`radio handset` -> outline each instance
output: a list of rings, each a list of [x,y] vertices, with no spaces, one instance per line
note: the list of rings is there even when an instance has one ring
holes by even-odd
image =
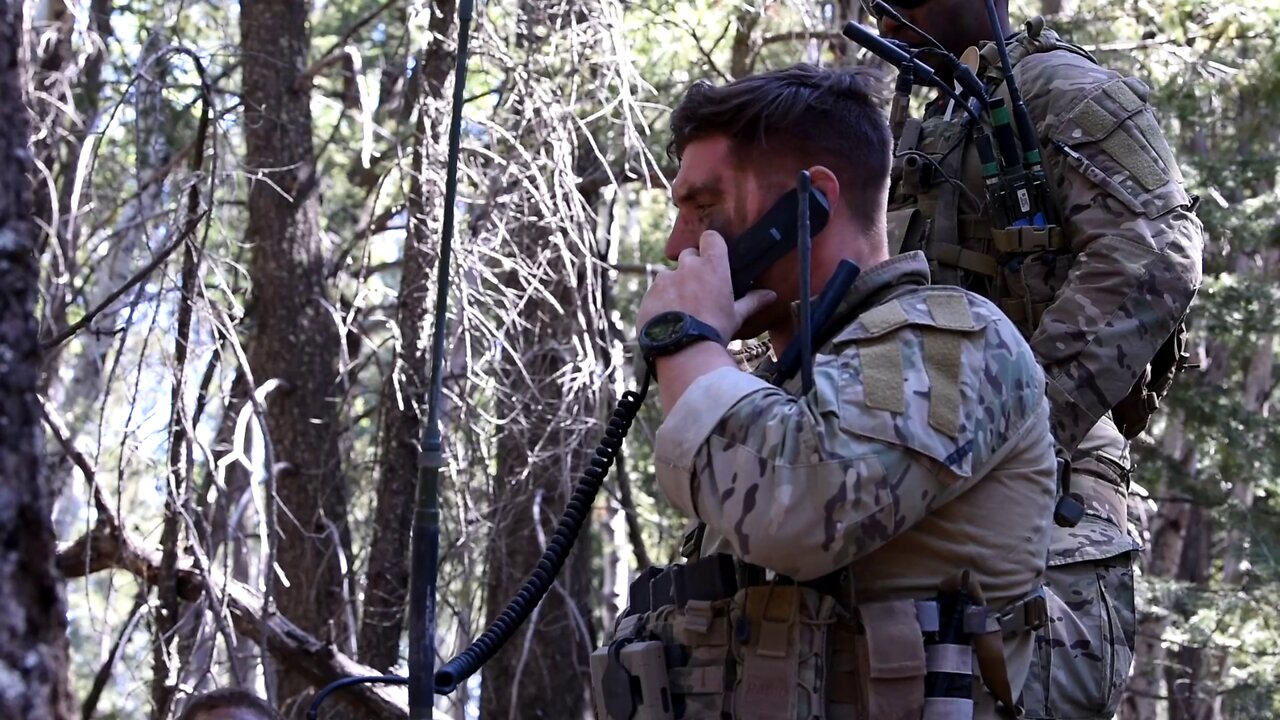
[[[797,249],[799,241],[798,225],[800,194],[799,189],[792,189],[781,198],[753,225],[736,238],[726,238],[734,298],[739,299],[755,287],[760,275],[788,253]],[[824,229],[829,219],[830,211],[828,200],[818,188],[809,188],[808,198],[810,233],[815,236]]]

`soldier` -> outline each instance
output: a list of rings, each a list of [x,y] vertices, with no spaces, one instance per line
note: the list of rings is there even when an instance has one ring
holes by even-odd
[[[862,75],[802,65],[717,86],[696,83],[673,114],[674,151],[681,165],[672,189],[678,213],[666,252],[679,265],[656,276],[638,311],[641,348],[657,375],[665,419],[655,435],[656,479],[669,502],[700,523],[685,545],[689,563],[647,571],[636,583],[610,644],[591,657],[600,718],[832,718],[996,718],[998,706],[1011,711],[1030,662],[1032,629],[1044,621],[1042,579],[1057,481],[1043,373],[1016,327],[994,304],[962,289],[930,285],[926,258],[917,251],[889,258],[885,220],[891,144],[887,123]],[[794,249],[760,273],[755,289],[735,300],[730,252],[769,207],[784,209],[802,169],[822,196],[825,221],[812,240],[813,356],[811,373],[794,373],[801,331],[799,265]],[[748,373],[726,349],[727,340],[752,338],[767,332],[775,355]],[[773,228],[782,238],[794,213]]]
[[[985,188],[972,120],[945,97],[931,102],[921,120],[896,117],[891,224],[893,251],[924,251],[935,282],[960,286],[993,300],[1017,323],[1046,372],[1053,432],[1061,454],[1070,457],[1069,489],[1082,495],[1087,513],[1076,527],[1055,526],[1047,575],[1051,622],[1039,633],[1035,660],[1022,696],[1028,718],[1109,718],[1115,713],[1130,670],[1136,629],[1132,564],[1140,545],[1125,531],[1131,464],[1129,441],[1143,431],[1182,362],[1183,320],[1201,282],[1202,227],[1175,160],[1148,102],[1147,86],[1099,65],[1091,55],[1061,38],[1036,17],[1019,33],[1010,33],[1006,0],[999,0],[994,14],[1001,27],[994,32],[983,0],[888,0],[892,9],[863,0],[884,36],[916,48],[941,47],[973,68],[992,99],[1013,100],[994,38],[1004,37],[1015,81],[1038,137],[1023,141],[1043,154],[1049,208],[1060,220],[1035,240],[995,221]],[[941,53],[927,51],[918,55],[950,83],[954,68]]]

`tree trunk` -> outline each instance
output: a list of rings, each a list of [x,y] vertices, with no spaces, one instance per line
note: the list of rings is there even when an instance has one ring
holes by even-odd
[[[730,75],[731,79],[739,79],[748,76],[752,71],[752,62],[754,54],[758,47],[758,42],[754,36],[754,32],[762,17],[761,11],[751,4],[746,4],[737,14],[734,21],[735,25],[734,36],[731,48]]]
[[[434,149],[441,146],[442,128],[447,128],[447,106],[440,102],[445,93],[445,82],[454,63],[454,51],[432,42],[421,60],[419,81],[423,84],[418,121],[418,136],[409,199],[411,221],[405,240],[397,319],[400,336],[395,366],[384,383],[381,401],[380,456],[376,506],[359,643],[361,662],[386,671],[398,662],[410,573],[408,556],[417,479],[417,459],[421,426],[419,408],[423,408],[428,378],[426,374],[429,313],[432,309],[429,286],[435,253],[429,250],[439,225],[434,199],[438,195],[429,188],[430,168],[445,161]],[[430,11],[429,33],[445,37],[453,23],[455,1],[439,0]]]
[[[837,0],[833,4],[833,17],[828,29],[838,34],[849,21],[862,22],[866,14],[861,3],[854,0]],[[833,64],[838,67],[848,67],[856,65],[857,55],[860,46],[853,43],[841,34],[829,42],[833,58]]]
[[[38,327],[34,314],[39,274],[34,255],[28,118],[22,95],[19,59],[21,18],[21,4],[12,0],[0,0],[0,106],[6,110],[0,113],[0,680],[0,717],[33,720],[59,720],[70,717],[66,607],[62,578],[55,568],[56,542],[51,521],[53,496],[42,476],[38,401],[36,395],[39,362]]]
[[[502,375],[511,379],[499,416],[512,419],[498,439],[498,469],[494,485],[493,539],[486,552],[488,617],[492,623],[536,566],[568,501],[571,483],[583,466],[582,437],[567,430],[562,408],[574,406],[558,374],[574,361],[545,337],[524,337],[517,350],[523,371],[513,366]],[[588,649],[593,640],[586,599],[590,589],[590,539],[584,536],[574,547],[552,589],[508,645],[485,666],[481,710],[483,720],[574,719],[582,717],[589,680]],[[545,319],[555,314],[546,305],[538,309]],[[557,298],[566,296],[562,283]]]
[[[266,568],[266,584],[281,613],[308,632],[347,650],[352,629],[347,619],[345,584],[342,566],[348,556],[347,497],[338,448],[337,363],[342,339],[332,318],[325,285],[325,261],[319,230],[309,82],[299,80],[308,66],[308,9],[306,0],[242,0],[240,13],[246,164],[260,175],[249,188],[247,243],[251,246],[252,314],[254,323],[248,350],[254,381],[259,387],[274,380],[281,384],[266,398],[268,441],[277,466],[267,469],[277,480],[278,513],[267,524],[277,524],[277,559],[283,578]],[[297,704],[305,702],[311,681],[286,667],[279,676],[279,707],[291,716],[302,716]]]
[[[596,409],[600,394],[596,385],[606,377],[596,363],[607,338],[600,314],[601,293],[590,201],[539,163],[509,164],[495,170],[492,224],[502,230],[496,255],[512,259],[498,276],[513,318],[501,331],[502,352],[497,377],[503,379],[495,410],[500,423],[492,495],[491,540],[485,552],[487,621],[495,620],[537,566],[599,434]],[[506,646],[485,666],[480,706],[482,720],[582,719],[590,688],[589,653],[595,638],[589,602],[592,590],[590,533],[594,518],[590,517],[547,595]],[[579,138],[565,118],[578,109],[564,106],[552,87],[560,87],[559,69],[544,59],[544,40],[529,33],[518,38],[527,66],[512,69],[514,86],[502,120],[525,149],[544,158],[573,158],[580,166]],[[520,28],[558,28],[573,24],[556,3],[524,2]],[[590,13],[591,4],[577,4],[570,12]],[[557,216],[555,224],[541,220]]]
[[[1135,655],[1140,661],[1136,664],[1121,710],[1122,720],[1157,720],[1158,699],[1162,694],[1164,669],[1166,664],[1164,634],[1174,620],[1169,601],[1176,590],[1171,586],[1178,572],[1194,500],[1183,492],[1171,491],[1159,503],[1150,525],[1150,541],[1144,550],[1142,567],[1145,583],[1157,583],[1160,588],[1155,610],[1142,608],[1138,620]],[[1197,456],[1195,445],[1188,442],[1181,420],[1171,417],[1160,441],[1162,454],[1182,466],[1192,484],[1196,476]]]
[[[1206,678],[1206,653],[1204,648],[1195,644],[1179,646],[1166,670],[1166,681],[1169,689],[1168,719],[1173,720],[1199,720],[1203,718],[1204,696],[1213,689],[1212,680]],[[1193,505],[1190,510],[1178,577],[1195,592],[1207,589],[1213,560],[1211,545],[1213,522],[1201,506]],[[1185,600],[1175,604],[1183,617],[1189,617],[1192,611]]]
[[[1075,6],[1075,0],[1041,0],[1040,7],[1040,15],[1047,17],[1069,17],[1074,14]]]

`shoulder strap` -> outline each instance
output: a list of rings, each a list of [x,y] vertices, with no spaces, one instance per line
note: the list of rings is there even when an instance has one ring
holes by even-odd
[[[1093,64],[1099,64],[1095,57],[1079,45],[1066,40],[1050,28],[1046,27],[1043,17],[1035,16],[1025,23],[1024,30],[1006,42],[1011,66],[1015,67],[1024,59],[1035,54],[1060,50],[1070,52],[1086,59]],[[979,48],[982,64],[985,69],[981,73],[982,80],[998,85],[1003,85],[1004,76],[997,46],[994,42],[984,42]]]

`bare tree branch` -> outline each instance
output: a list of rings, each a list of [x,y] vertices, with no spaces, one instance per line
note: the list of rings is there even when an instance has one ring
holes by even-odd
[[[286,618],[274,612],[264,612],[262,594],[244,584],[233,580],[222,583],[201,573],[184,562],[176,569],[175,582],[179,597],[189,602],[198,602],[206,594],[225,599],[236,631],[243,635],[262,637],[266,648],[292,669],[320,685],[348,677],[382,674],[361,664],[303,631]],[[161,575],[161,554],[134,539],[121,525],[114,511],[102,495],[96,481],[96,473],[85,457],[67,441],[67,430],[42,401],[45,420],[56,440],[90,482],[98,514],[94,528],[60,550],[57,557],[57,567],[65,579],[80,578],[107,569],[123,569],[147,584],[156,585]],[[407,702],[398,689],[362,685],[348,689],[340,698],[358,710],[377,713],[377,717],[396,718],[407,717]]]
[[[177,569],[176,580],[180,598],[195,603],[206,594],[226,597],[233,624],[238,632],[245,635],[257,635],[260,628],[264,629],[268,648],[280,661],[318,685],[323,685],[346,677],[382,674],[372,668],[361,664],[302,630],[279,613],[264,613],[261,594],[244,584],[233,580],[220,583],[212,578],[205,578],[188,565]],[[100,517],[97,527],[61,551],[58,556],[58,566],[67,578],[81,577],[103,569],[124,569],[150,585],[157,582],[161,573],[159,553],[140,544],[118,525],[114,515]],[[358,710],[382,718],[404,718],[408,716],[407,703],[402,689],[359,684],[334,697]]]
[[[157,255],[96,307],[87,312],[80,320],[72,324],[58,334],[42,343],[42,348],[47,350],[59,346],[81,331],[96,319],[98,315],[107,310],[120,297],[146,278],[157,268],[164,263],[173,252],[190,238],[205,217],[210,213],[206,208],[189,221],[173,242],[160,251]]]
[[[301,91],[309,85],[315,76],[326,67],[338,61],[342,58],[341,52],[343,48],[352,37],[388,9],[398,4],[399,0],[385,0],[384,3],[356,22],[323,53],[319,57],[297,80],[294,87],[294,91]]]
[[[121,649],[130,637],[143,610],[147,605],[147,591],[144,587],[139,593],[134,605],[111,648],[105,660],[95,675],[92,686],[81,706],[81,720],[91,720],[96,710],[97,704],[112,674],[115,662]]]
[[[753,68],[762,50],[769,45],[786,42],[816,40],[834,43],[844,41],[845,38],[842,33],[835,31],[821,31],[817,32],[804,30],[771,34],[763,37],[752,50],[747,64],[747,68]]]
[[[200,255],[192,243],[185,243],[180,278],[180,301],[174,350],[174,378],[170,403],[169,436],[169,475],[165,500],[165,515],[161,537],[163,552],[157,611],[153,642],[153,661],[155,669],[152,682],[153,716],[159,720],[167,716],[174,689],[170,684],[168,636],[175,630],[178,620],[178,598],[173,576],[179,552],[180,519],[186,513],[192,461],[191,420],[186,414],[185,396],[188,344],[194,311],[195,286],[198,281]],[[197,57],[191,57],[201,81],[202,109],[196,137],[196,152],[191,154],[191,172],[199,174],[204,154],[203,150],[210,119],[211,91],[205,78],[203,63]],[[200,198],[199,185],[194,183],[188,188],[187,227],[198,226]]]

